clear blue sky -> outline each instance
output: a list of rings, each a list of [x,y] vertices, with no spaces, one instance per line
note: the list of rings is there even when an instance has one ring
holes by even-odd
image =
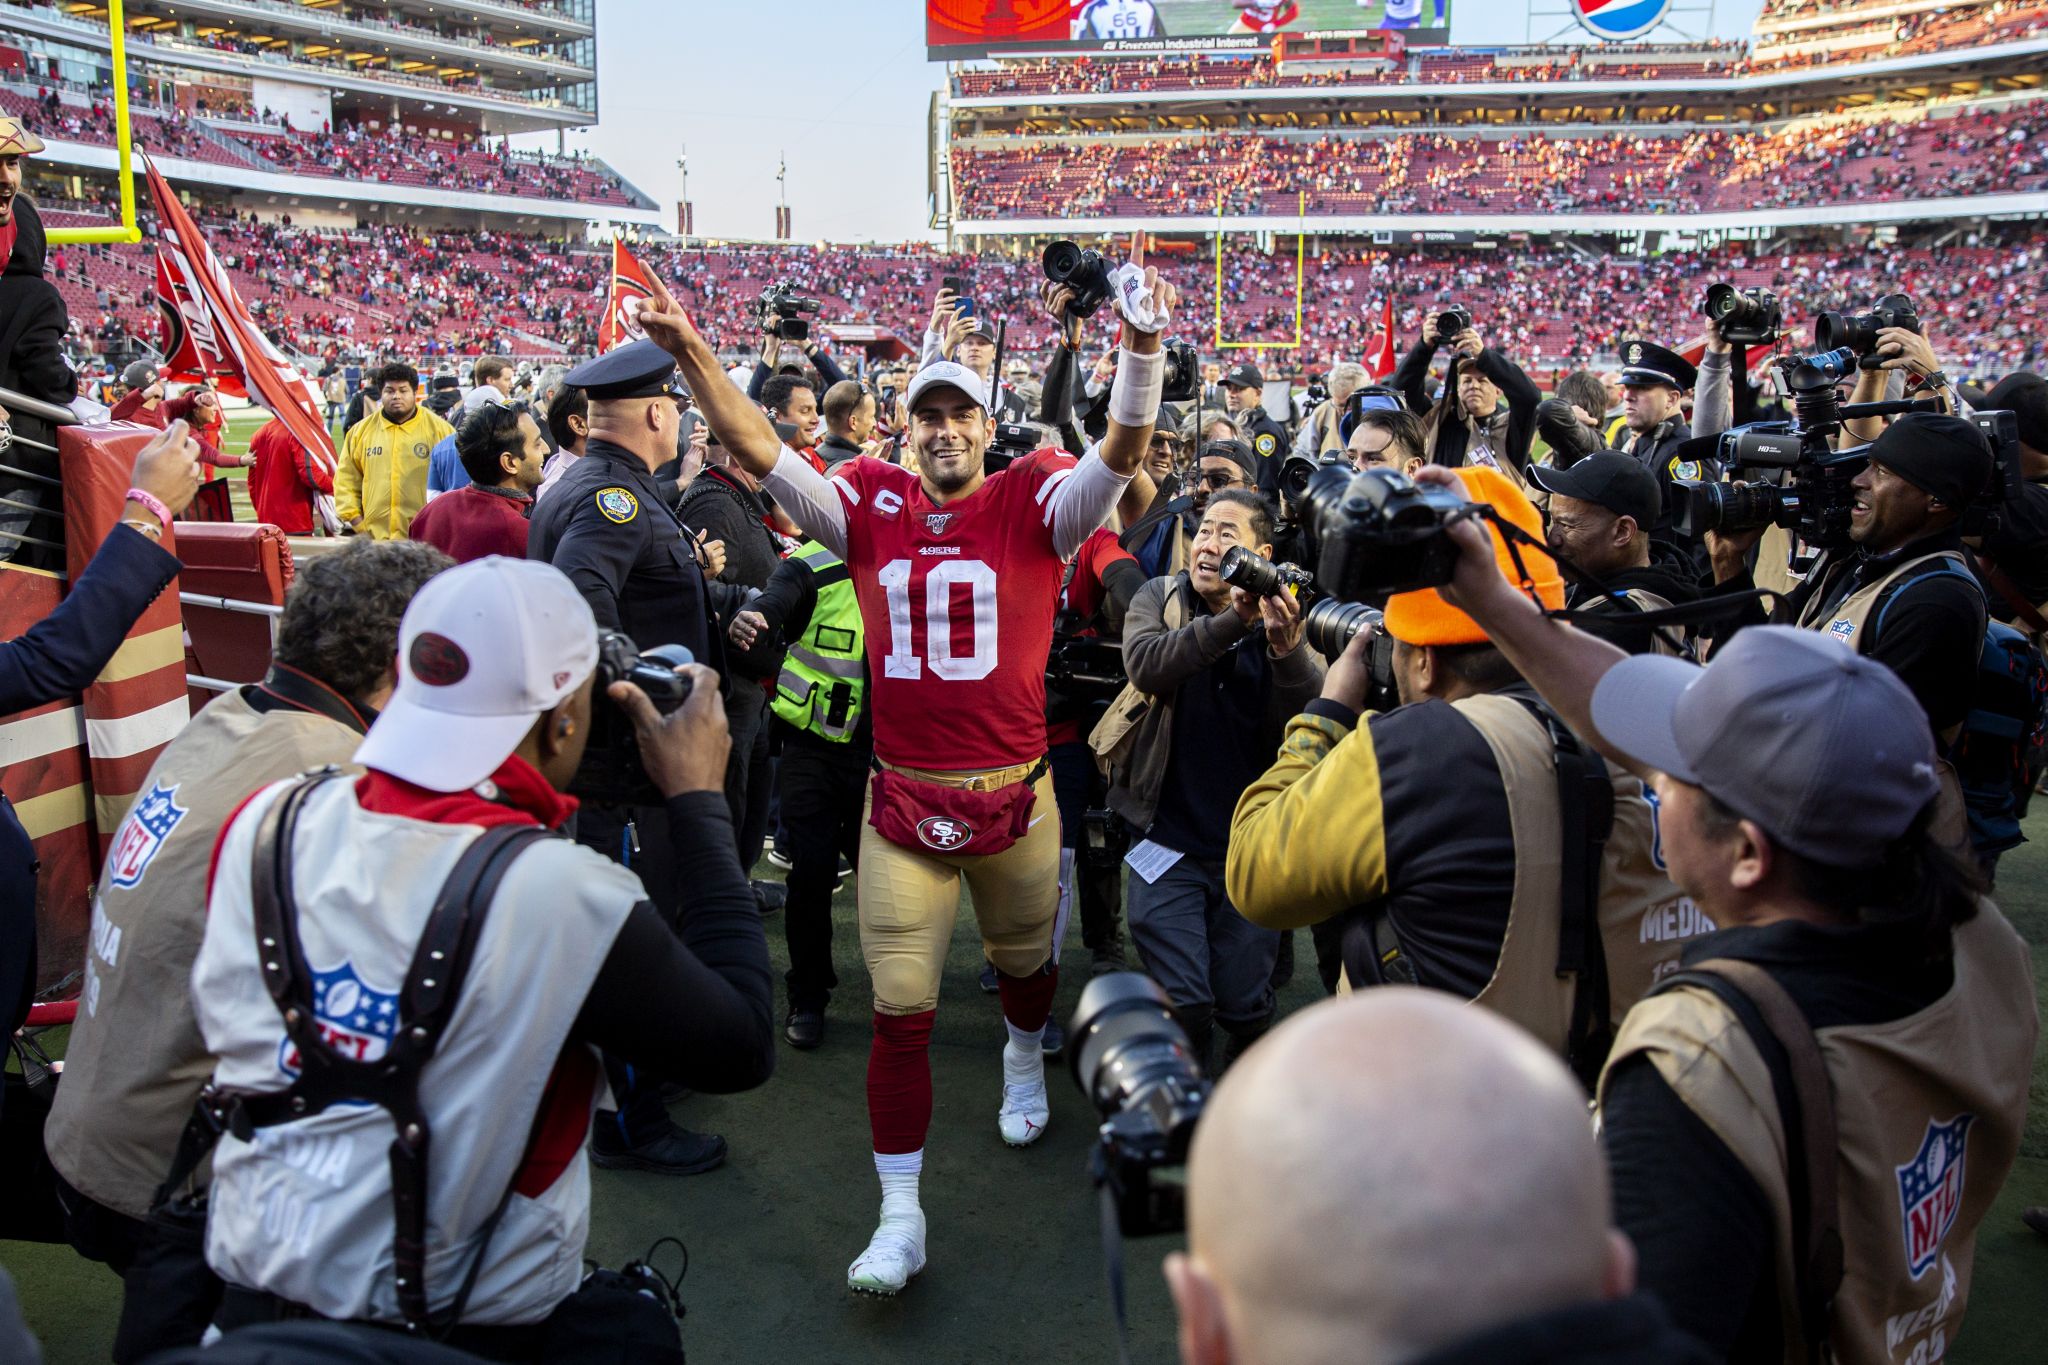
[[[570,135],[569,146],[594,151],[661,203],[670,217],[681,186],[675,163],[686,145],[699,235],[766,238],[773,235],[777,158],[787,155],[789,196],[797,239],[902,241],[927,236],[928,109],[945,69],[925,60],[923,4],[903,0],[599,0],[599,126]],[[1454,34],[1517,42],[1527,30],[1540,40],[1569,24],[1567,0],[1450,0]],[[1687,33],[1746,34],[1761,0],[1721,0],[1710,19],[1703,0],[1677,0],[1701,9],[1673,16]],[[553,135],[527,141],[553,147]],[[1556,16],[1531,19],[1532,7]]]

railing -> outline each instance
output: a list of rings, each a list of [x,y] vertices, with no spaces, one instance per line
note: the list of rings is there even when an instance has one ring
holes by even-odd
[[[209,594],[181,591],[179,596],[182,604],[270,618],[272,642],[274,646],[277,633],[277,621],[283,610],[282,606],[241,600]],[[201,675],[188,673],[185,678],[189,686],[219,692],[229,691],[245,685],[245,682],[228,681]]]

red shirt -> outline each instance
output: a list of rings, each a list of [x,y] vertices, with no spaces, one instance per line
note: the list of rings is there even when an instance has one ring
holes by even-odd
[[[1062,451],[1041,450],[990,476],[973,494],[940,507],[927,496],[916,473],[867,456],[844,462],[835,475],[846,514],[848,561],[864,621],[876,755],[892,765],[943,771],[1003,768],[1034,761],[1046,753],[1044,673],[1063,570],[1051,532],[1051,490],[1077,463]]]
[[[533,505],[531,498],[523,494],[505,494],[471,485],[431,498],[414,518],[409,529],[409,538],[430,544],[462,563],[494,555],[526,558],[528,533],[527,516]]]
[[[273,418],[254,433],[248,447],[256,462],[248,469],[247,484],[257,521],[270,523],[290,535],[311,535],[315,529],[313,498],[316,493],[333,494],[333,472],[320,467],[291,434],[283,420]]]

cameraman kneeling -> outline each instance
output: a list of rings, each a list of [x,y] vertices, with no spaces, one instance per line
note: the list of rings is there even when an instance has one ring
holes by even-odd
[[[637,1359],[681,1359],[675,1329],[654,1300],[625,1295],[627,1312],[562,1311],[582,1280],[590,1185],[584,1145],[601,1080],[598,1048],[662,1077],[715,1093],[755,1087],[773,1070],[772,979],[757,909],[735,857],[723,789],[728,743],[715,675],[691,665],[689,699],[665,719],[631,683],[612,683],[607,696],[633,717],[649,777],[666,798],[678,877],[687,894],[680,938],[664,924],[635,875],[594,851],[549,834],[577,809],[561,791],[575,772],[590,730],[599,641],[592,613],[566,577],[545,564],[492,557],[446,571],[420,590],[402,620],[399,685],[355,756],[369,772],[357,781],[328,774],[264,788],[229,821],[217,850],[205,935],[191,985],[228,1128],[216,1151],[206,1257],[228,1287],[217,1321],[223,1329],[307,1315],[393,1326],[427,1323],[449,1344],[500,1360],[557,1359],[596,1332]],[[465,895],[459,890],[478,850],[510,836]],[[466,923],[443,909],[469,901]]]
[[[1271,511],[1254,492],[1232,489],[1209,496],[1185,573],[1153,579],[1140,589],[1126,618],[1123,651],[1131,686],[1151,698],[1128,747],[1111,765],[1109,806],[1145,839],[1127,855],[1130,935],[1146,970],[1168,992],[1206,1069],[1214,1027],[1223,1028],[1225,1065],[1267,1029],[1275,1007],[1271,982],[1280,936],[1246,922],[1225,894],[1223,862],[1229,840],[1231,806],[1261,770],[1283,725],[1312,698],[1324,670],[1314,651],[1305,647],[1300,606],[1286,593],[1256,599],[1221,578],[1220,562],[1235,545],[1271,555]]]
[[[1449,595],[1484,625],[1499,648],[1576,730],[1656,785],[1663,853],[1675,879],[1722,928],[1685,949],[1682,969],[1628,1014],[1599,1085],[1602,1128],[1615,1183],[1617,1221],[1640,1251],[1642,1287],[1661,1297],[1679,1323],[1729,1360],[1803,1362],[1823,1354],[1854,1361],[1938,1359],[1955,1336],[1968,1298],[1976,1231],[2013,1164],[2021,1137],[2038,1022],[2026,946],[1935,832],[1936,749],[1925,727],[1905,721],[1909,691],[1894,672],[1810,632],[1759,627],[1724,645],[1708,668],[1621,651],[1542,616],[1490,563],[1480,537],[1453,526],[1460,553]]]
[[[1477,622],[1429,588],[1393,594],[1383,617],[1402,706],[1360,717],[1368,696],[1371,631],[1363,628],[1330,671],[1322,695],[1289,725],[1276,762],[1239,799],[1231,830],[1226,879],[1232,900],[1252,923],[1283,930],[1342,917],[1344,977],[1352,987],[1414,983],[1451,992],[1519,1022],[1591,1078],[1612,1021],[1644,992],[1682,940],[1709,928],[1655,866],[1653,818],[1639,781],[1610,772],[1559,723]],[[1541,531],[1536,511],[1505,473],[1468,466],[1442,476],[1534,541]],[[1561,608],[1565,591],[1554,559],[1531,543],[1519,550],[1529,592],[1550,609]],[[1504,572],[1522,577],[1498,528],[1486,537]]]

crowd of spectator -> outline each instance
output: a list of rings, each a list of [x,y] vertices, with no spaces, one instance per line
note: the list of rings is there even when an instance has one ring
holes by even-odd
[[[1435,133],[1297,138],[1235,132],[1139,141],[988,140],[954,147],[952,163],[956,216],[970,220],[1041,215],[1056,204],[1064,215],[1209,216],[1215,214],[1372,214],[1434,212],[1658,212],[1738,210],[2037,190],[2048,184],[2048,157],[2040,149],[2048,106],[2029,104],[1945,119],[1820,122],[1774,130],[1722,129],[1575,137],[1525,135],[1496,139]]]

